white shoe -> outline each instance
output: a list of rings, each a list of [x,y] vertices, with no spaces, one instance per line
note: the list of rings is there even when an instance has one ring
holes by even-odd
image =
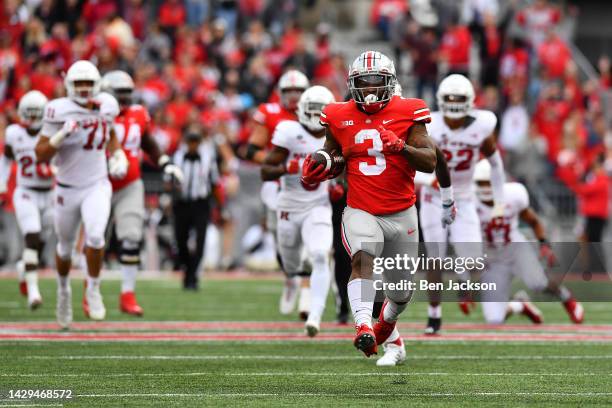
[[[31,310],[35,310],[42,305],[42,298],[38,286],[38,277],[36,271],[26,273],[25,278],[27,287],[28,297],[28,304]]]
[[[298,308],[299,315],[301,320],[306,321],[309,315],[311,307],[311,291],[309,287],[302,287],[300,290]]]
[[[305,333],[310,337],[314,337],[319,333],[320,329],[320,318],[315,317],[313,314],[310,314],[305,324]]]
[[[377,366],[395,366],[400,364],[404,362],[406,358],[405,346],[402,340],[400,338],[401,345],[394,344],[396,342],[388,343],[383,344],[384,354],[381,358],[377,360]]]
[[[68,284],[65,290],[58,286],[57,295],[56,317],[58,323],[62,329],[68,329],[73,319],[73,318],[71,288]]]
[[[291,314],[294,310],[297,302],[299,290],[300,283],[301,279],[297,276],[292,277],[286,277],[279,305],[279,309],[281,314],[286,315]]]
[[[106,314],[106,310],[104,305],[102,296],[99,289],[99,286],[95,287],[90,287],[88,286],[85,292],[86,297],[89,308],[89,318],[93,320],[103,320]]]

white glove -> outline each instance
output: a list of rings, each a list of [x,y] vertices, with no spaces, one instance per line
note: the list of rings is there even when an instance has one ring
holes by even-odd
[[[163,169],[164,175],[175,180],[176,180],[177,183],[182,184],[183,182],[184,176],[182,171],[181,168],[173,164],[170,163],[165,165]]]
[[[442,206],[443,212],[441,221],[443,228],[445,228],[453,223],[455,219],[457,212],[454,200],[443,202]]]
[[[112,178],[118,179],[122,179],[126,176],[128,168],[129,163],[125,154],[122,149],[118,149],[108,158],[108,167],[109,173]]]
[[[165,177],[163,178],[170,180],[175,180],[177,183],[182,184],[184,179],[184,176],[181,168],[171,163],[169,156],[164,154],[158,159],[158,164],[162,169]]]
[[[75,120],[68,120],[64,122],[64,123],[61,129],[49,139],[49,143],[56,148],[62,143],[64,139],[74,132],[78,130],[81,126],[79,122]]]

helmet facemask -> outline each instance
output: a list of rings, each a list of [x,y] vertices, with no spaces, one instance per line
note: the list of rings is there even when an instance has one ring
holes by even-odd
[[[482,202],[490,202],[494,201],[493,192],[492,187],[490,181],[484,180],[476,181],[476,190],[475,192],[478,199]]]
[[[459,119],[468,115],[471,105],[469,99],[466,95],[452,94],[445,94],[440,99],[438,103],[442,111],[444,116],[453,119]]]
[[[364,73],[355,75],[349,77],[348,86],[352,97],[362,108],[368,112],[375,112],[381,109],[392,97],[395,90],[396,80],[394,75],[385,73]]]
[[[19,114],[21,123],[29,129],[35,131],[39,131],[42,126],[43,112],[44,108],[30,107],[24,109],[20,109]]]
[[[69,97],[74,100],[79,104],[84,105],[88,103],[97,93],[97,87],[96,81],[90,80],[75,80],[70,83],[70,88],[68,89]]]
[[[302,125],[308,129],[313,132],[318,132],[324,129],[323,125],[320,124],[320,117],[325,104],[320,102],[308,101],[299,103],[297,113],[299,121]]]
[[[298,107],[298,103],[301,95],[305,89],[301,88],[285,88],[280,90],[280,94],[281,103],[283,107],[290,111],[295,111]]]
[[[126,107],[132,105],[133,99],[133,89],[129,88],[116,88],[112,92],[121,107]]]

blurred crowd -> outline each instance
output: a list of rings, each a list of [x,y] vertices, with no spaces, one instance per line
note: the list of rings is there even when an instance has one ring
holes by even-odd
[[[347,63],[343,47],[333,47],[334,23],[323,18],[311,31],[303,28],[301,14],[322,1],[307,0],[3,0],[0,12],[0,146],[5,127],[16,119],[16,106],[20,97],[31,88],[42,91],[49,99],[64,95],[62,74],[75,59],[92,59],[102,74],[115,69],[125,70],[135,79],[137,99],[149,109],[152,119],[152,133],[163,151],[171,155],[180,143],[185,129],[198,124],[206,134],[237,150],[247,141],[252,127],[251,115],[260,103],[278,100],[274,88],[279,77],[288,67],[303,71],[313,83],[327,86],[340,101],[346,97]],[[370,24],[391,47],[402,78],[414,78],[414,93],[435,105],[434,93],[441,76],[451,72],[467,74],[477,87],[477,106],[495,111],[499,118],[499,141],[512,176],[535,183],[544,179],[540,173],[561,180],[583,200],[587,195],[585,187],[596,174],[606,178],[612,162],[612,135],[601,95],[610,87],[610,59],[603,55],[597,63],[597,78],[583,78],[574,62],[569,42],[556,28],[567,18],[576,18],[580,11],[574,6],[561,7],[545,0],[525,2],[497,0],[372,0],[370,7]],[[217,212],[216,224],[231,237],[223,236],[223,263],[226,267],[243,263],[244,248],[257,247],[258,238],[244,244],[248,227],[259,222],[261,209],[251,198],[258,195],[259,175],[257,168],[234,158],[230,152],[222,155],[226,182],[227,208]],[[156,226],[163,232],[164,201],[154,197],[148,199]],[[538,160],[538,174],[525,170],[524,162],[535,152],[547,160]],[[607,210],[597,209],[599,216],[608,216]],[[589,205],[580,204],[580,212],[588,211]],[[325,2],[349,4],[346,0]],[[354,44],[366,48],[367,42]]]

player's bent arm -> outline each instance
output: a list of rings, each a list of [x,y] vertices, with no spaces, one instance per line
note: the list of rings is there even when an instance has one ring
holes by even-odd
[[[434,142],[429,137],[425,125],[420,123],[415,123],[410,129],[407,140],[408,140],[403,149],[404,154],[413,168],[418,171],[429,173],[435,172],[437,160],[436,149]]]
[[[519,215],[521,220],[530,226],[534,233],[537,239],[541,242],[546,241],[546,235],[544,226],[535,212],[530,206],[521,211]]]
[[[287,170],[285,164],[286,161],[289,155],[289,151],[285,148],[278,146],[274,146],[274,148],[269,152],[265,158],[261,168],[261,174],[262,180],[266,181],[275,180],[286,174]]]
[[[481,152],[488,160],[491,166],[491,185],[493,193],[493,198],[496,205],[497,206],[504,202],[504,192],[505,176],[502,158],[497,148],[494,134],[491,134],[483,143],[481,146]]]
[[[441,188],[451,188],[451,178],[447,163],[444,155],[440,148],[436,145],[435,149],[436,151],[436,165],[435,172],[438,183]]]
[[[145,131],[142,136],[141,143],[141,147],[144,152],[148,154],[152,161],[162,167],[164,163],[161,163],[160,159],[164,156],[166,156],[164,162],[168,162],[170,158],[166,155],[162,154],[162,153],[157,143],[148,131]]]
[[[263,164],[266,158],[265,148],[268,142],[270,136],[267,128],[263,124],[256,123],[254,129],[249,138],[246,150],[243,154],[243,158],[249,161],[259,164]]]
[[[50,161],[57,152],[57,145],[53,145],[50,138],[47,136],[41,135],[35,147],[36,158],[38,162],[46,162]]]
[[[340,145],[335,138],[332,133],[330,129],[326,125],[325,130],[325,135],[326,139],[324,145],[323,150],[330,154],[334,153],[338,154],[342,154],[342,150]]]

